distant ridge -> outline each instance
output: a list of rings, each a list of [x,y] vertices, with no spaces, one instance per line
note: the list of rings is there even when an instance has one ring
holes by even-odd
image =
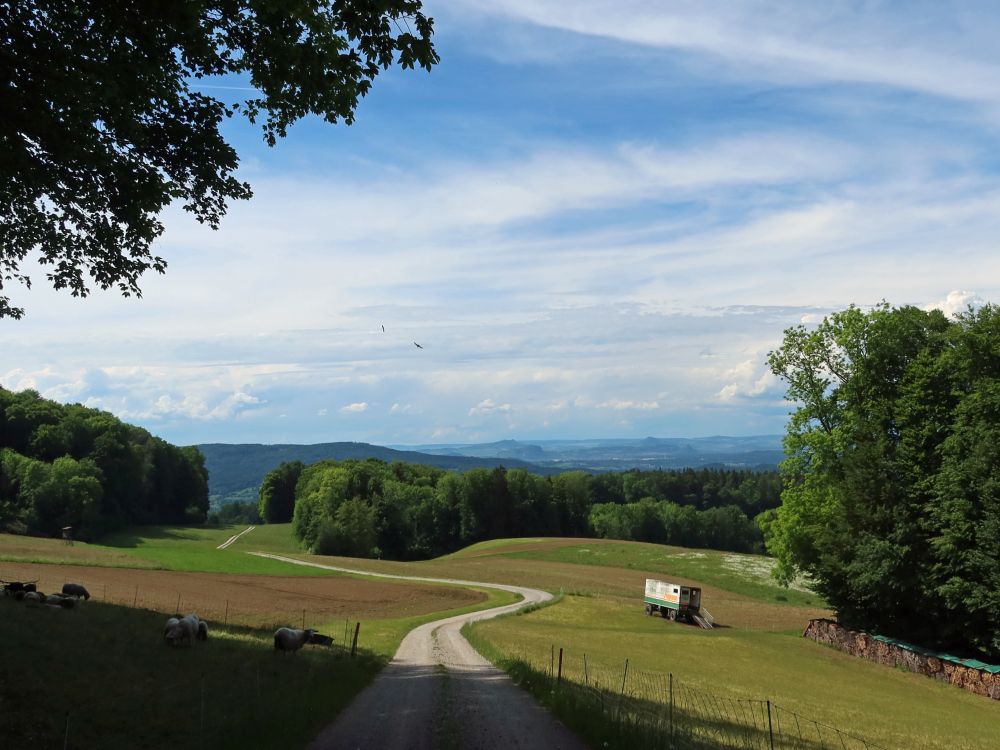
[[[338,460],[376,458],[389,462],[400,461],[437,466],[444,469],[462,471],[477,467],[523,468],[538,474],[552,474],[575,469],[584,469],[592,472],[713,467],[773,470],[783,457],[780,434],[740,437],[718,436],[699,438],[659,438],[520,441],[509,439],[488,443],[437,444],[388,447],[356,442],[338,442],[307,445],[293,444],[202,444],[197,447],[204,453],[209,474],[209,489],[213,506],[233,500],[255,500],[258,487],[267,473],[282,462],[297,460],[307,464],[324,459]]]
[[[297,460],[307,464],[326,459],[342,460],[375,458],[389,462],[400,461],[436,466],[445,469],[462,471],[477,467],[491,468],[502,465],[508,468],[523,468],[539,474],[555,473],[559,469],[549,469],[512,458],[478,457],[430,454],[411,450],[401,450],[364,443],[350,442],[335,442],[308,445],[288,444],[227,444],[219,443],[201,444],[197,446],[204,455],[209,473],[209,492],[217,504],[232,499],[250,499],[256,492],[266,474],[283,462]]]

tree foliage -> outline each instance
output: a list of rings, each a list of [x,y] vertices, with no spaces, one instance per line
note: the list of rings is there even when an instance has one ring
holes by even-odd
[[[194,447],[179,448],[149,434],[146,430],[120,422],[113,415],[76,404],[62,405],[42,398],[34,391],[13,392],[0,388],[0,531],[58,536],[63,526],[73,526],[76,537],[89,539],[108,529],[128,524],[153,523],[188,523],[204,521],[208,506],[207,472],[202,454]]]
[[[439,60],[431,42],[432,21],[422,14],[420,0],[181,0],[177,2],[137,3],[130,0],[26,0],[0,3],[0,81],[5,105],[0,131],[0,287],[14,280],[31,286],[21,263],[35,252],[55,289],[68,288],[74,296],[87,296],[91,284],[139,296],[139,277],[148,270],[163,272],[167,262],[150,253],[150,245],[164,230],[158,216],[173,201],[215,229],[231,200],[250,198],[250,186],[235,177],[239,156],[220,131],[224,122],[238,113],[261,124],[265,141],[271,146],[299,119],[312,113],[331,123],[353,121],[358,100],[369,92],[379,71],[393,66],[430,68]],[[227,76],[249,81],[255,93],[233,105],[211,95],[203,82]],[[21,317],[25,311],[0,294],[0,317]]]
[[[785,441],[782,504],[775,517],[764,518],[768,547],[779,559],[779,574],[786,579],[801,570],[814,578],[820,591],[846,623],[929,645],[995,655],[1000,654],[1000,436],[1000,309],[990,306],[948,320],[941,312],[882,305],[866,313],[854,307],[829,317],[813,331],[800,327],[787,330],[782,347],[770,355],[770,368],[788,382],[788,398],[800,405],[790,418]]]
[[[743,510],[730,502],[737,494],[718,493],[720,487],[740,488],[751,507],[761,498],[757,485],[774,488],[773,497],[763,502],[771,508],[777,503],[776,474],[711,470],[668,472],[632,472],[622,475],[589,475],[579,470],[545,478],[523,470],[475,468],[459,474],[433,467],[371,460],[321,461],[304,468],[296,485],[292,531],[305,546],[317,552],[409,559],[438,556],[482,540],[514,536],[596,536],[743,551],[758,549],[762,544],[762,535]],[[636,503],[625,503],[624,485],[642,486],[651,491],[664,487],[685,488],[677,503],[649,495]],[[622,502],[598,502],[611,497]]]
[[[304,466],[300,461],[292,461],[282,463],[264,477],[259,493],[258,510],[260,518],[266,523],[284,523],[292,520],[294,506],[295,488]]]

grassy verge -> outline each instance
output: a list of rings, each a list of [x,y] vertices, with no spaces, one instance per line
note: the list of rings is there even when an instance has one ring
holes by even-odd
[[[531,682],[533,672],[545,673],[553,649],[564,648],[564,676],[582,682],[584,653],[590,680],[600,679],[605,684],[621,678],[624,661],[629,658],[631,670],[659,677],[659,691],[668,673],[693,694],[708,696],[717,703],[769,699],[792,716],[792,712],[867,739],[886,748],[993,748],[1000,729],[1000,704],[926,678],[867,662],[812,643],[792,633],[730,629],[706,631],[644,615],[638,605],[609,598],[567,596],[562,604],[518,617],[486,621],[472,625],[471,638],[481,653],[502,663],[520,661],[530,666],[519,678]],[[569,711],[567,723],[576,707],[552,709]]]
[[[209,642],[175,649],[162,644],[163,615],[142,610],[90,602],[70,611],[33,607],[0,598],[0,726],[6,748],[62,747],[68,730],[68,747],[98,747],[109,750],[143,747],[280,748],[304,745],[376,675],[382,659],[365,654],[354,660],[337,658],[333,652],[309,646],[293,658],[272,654],[271,633],[248,629],[214,630]]]

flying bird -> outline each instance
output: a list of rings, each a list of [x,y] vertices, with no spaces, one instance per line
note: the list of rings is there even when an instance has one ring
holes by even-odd
[[[383,323],[381,326],[383,334],[385,332],[385,328]]]
[[[414,341],[415,342],[413,342],[416,347],[420,349],[423,349],[424,347]]]

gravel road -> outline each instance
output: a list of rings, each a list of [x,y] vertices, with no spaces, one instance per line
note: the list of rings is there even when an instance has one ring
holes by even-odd
[[[553,598],[548,592],[530,588],[473,581],[381,574],[303,561],[267,553],[249,553],[295,564],[376,577],[499,589],[522,595],[523,602],[451,617],[418,626],[404,638],[392,661],[366,690],[359,694],[350,706],[310,744],[309,750],[352,750],[371,748],[381,750],[431,750],[438,747],[471,749],[504,748],[559,750],[576,750],[586,747],[563,725],[475,651],[459,631],[466,623],[493,617]]]

